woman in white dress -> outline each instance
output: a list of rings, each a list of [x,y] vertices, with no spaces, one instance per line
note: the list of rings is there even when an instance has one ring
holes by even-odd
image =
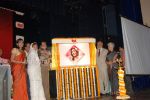
[[[41,74],[40,60],[39,59],[38,54],[37,50],[38,52],[38,47],[36,42],[34,43],[32,43],[30,47],[30,49],[27,59],[28,65],[28,69],[27,69],[30,81],[30,86],[31,100],[46,100],[43,88]]]

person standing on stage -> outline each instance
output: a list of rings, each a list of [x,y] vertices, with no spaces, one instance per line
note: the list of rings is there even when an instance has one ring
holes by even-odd
[[[130,76],[128,75],[126,75],[126,72],[124,78],[125,82],[126,86],[125,84],[127,90],[127,94],[133,94],[132,84],[132,80]],[[126,68],[125,67],[125,51],[122,45],[121,47],[120,45],[119,49],[119,53],[122,60],[122,67]]]
[[[30,48],[30,43],[25,43],[24,51],[26,55],[27,58]]]
[[[113,42],[109,42],[111,43],[108,43],[108,51],[110,52],[108,52],[106,60],[107,60],[108,68],[109,77],[111,85],[111,94],[113,95],[117,95],[118,93],[118,73],[117,75],[118,69],[118,65],[116,61],[118,55],[117,52],[114,51],[115,44]]]
[[[100,89],[102,90],[100,90],[102,94],[106,94],[110,93],[109,79],[108,76],[108,70],[106,62],[106,58],[108,51],[109,50],[104,49],[103,46],[103,42],[102,41],[98,41],[97,46],[97,56],[96,54],[98,69],[99,75],[100,85]]]
[[[8,64],[9,62],[9,60],[1,57],[3,53],[3,51],[0,47],[0,64]]]
[[[38,55],[38,47],[36,42],[35,42],[31,44],[29,53],[27,59],[28,65],[28,69],[27,69],[30,81],[30,86],[31,100],[46,100],[43,88],[42,81],[41,72],[40,61]]]
[[[50,52],[48,51],[46,42],[42,42],[40,47],[39,50],[39,57],[41,62],[41,66],[42,80],[43,85],[44,89],[45,97],[46,95],[46,100],[50,100],[50,94],[49,89],[50,91],[49,84],[49,74],[50,60]]]
[[[27,58],[29,53],[30,47],[30,43],[25,43],[24,51],[26,55],[26,60]],[[28,72],[27,74],[27,84],[28,94],[29,100],[31,98],[30,93],[30,82]],[[28,68],[28,63],[26,66],[27,70]]]
[[[122,65],[124,68],[125,64],[125,52],[123,47],[121,45],[119,48],[119,53],[122,60]]]
[[[12,49],[11,57],[11,61],[12,65],[11,68],[13,80],[13,100],[28,100],[27,88],[26,75],[26,66],[25,68],[26,62],[26,57],[24,52],[22,48],[23,48],[24,42],[22,39],[18,39],[16,43],[17,47]]]

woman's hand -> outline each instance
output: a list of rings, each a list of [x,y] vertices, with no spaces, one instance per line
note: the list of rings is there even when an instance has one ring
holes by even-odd
[[[106,62],[108,65],[112,65],[114,63],[112,61],[108,61]]]
[[[23,62],[21,63],[23,64],[27,64],[27,62],[25,61]]]
[[[113,61],[109,61],[109,65],[112,65],[113,63]]]

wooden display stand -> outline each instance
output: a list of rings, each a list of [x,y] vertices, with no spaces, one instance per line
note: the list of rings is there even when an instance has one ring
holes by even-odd
[[[98,79],[98,75],[96,63],[96,56],[95,39],[93,38],[57,38],[52,40],[52,70],[56,70],[57,98],[58,99],[74,99],[87,98],[100,96],[100,86]]]
[[[11,77],[11,72],[10,65],[4,64],[5,65],[0,65],[0,100],[11,100],[11,87],[12,83],[11,80],[12,82]]]

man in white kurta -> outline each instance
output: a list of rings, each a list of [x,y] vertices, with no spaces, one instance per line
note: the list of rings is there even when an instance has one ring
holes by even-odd
[[[103,46],[103,42],[102,41],[98,41],[97,46],[97,55],[96,56],[98,68],[99,73],[100,87],[101,94],[106,94],[110,92],[109,82],[108,73],[107,69],[106,58],[108,51],[109,50],[104,49]]]

